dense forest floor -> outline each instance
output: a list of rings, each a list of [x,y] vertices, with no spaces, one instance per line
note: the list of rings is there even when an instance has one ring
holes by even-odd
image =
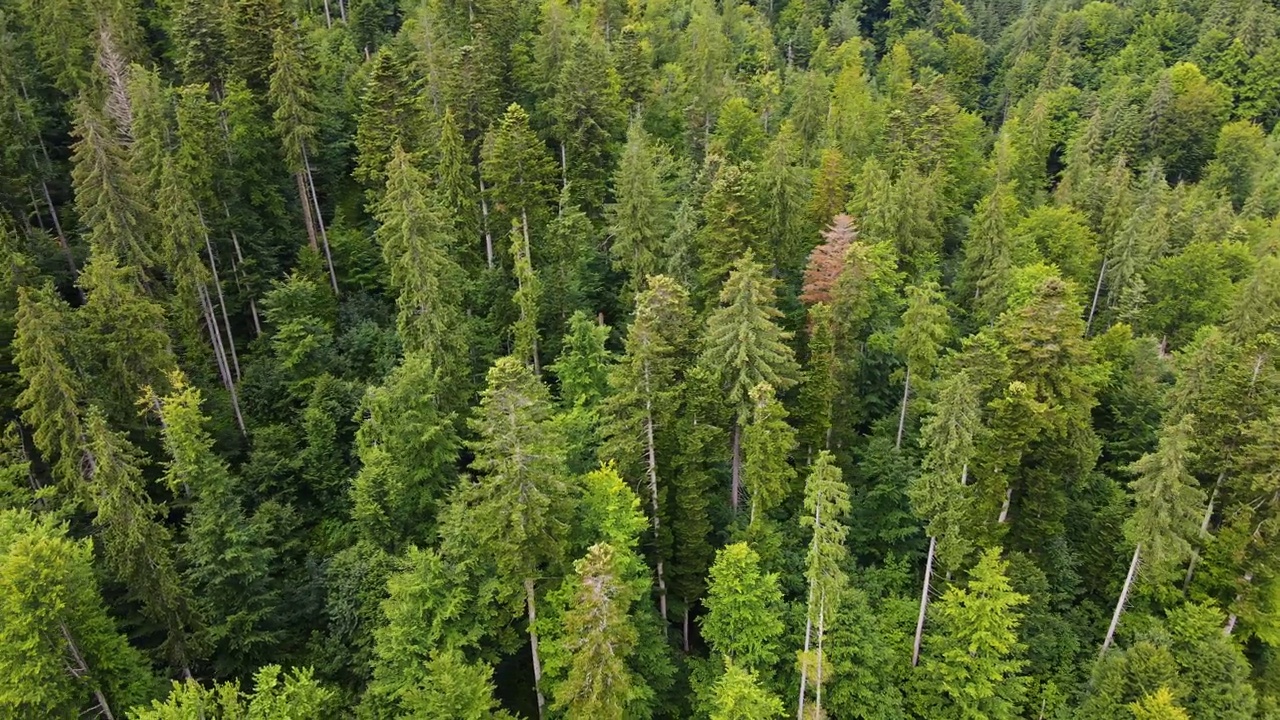
[[[1224,720],[1280,719],[1280,8],[1266,0],[317,0],[0,0],[0,717],[159,720],[451,719]]]

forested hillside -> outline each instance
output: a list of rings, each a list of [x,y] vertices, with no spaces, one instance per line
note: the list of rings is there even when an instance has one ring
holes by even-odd
[[[1245,720],[1280,717],[1280,130],[1280,8],[1267,0],[0,0],[0,718],[146,720],[488,719]]]

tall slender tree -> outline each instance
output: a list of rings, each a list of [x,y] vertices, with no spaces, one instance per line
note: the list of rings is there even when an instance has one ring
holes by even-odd
[[[848,530],[845,521],[851,507],[848,489],[832,454],[824,450],[819,453],[811,468],[805,487],[804,513],[801,517],[801,525],[812,529],[812,537],[806,559],[806,578],[808,586],[804,643],[799,657],[800,671],[800,685],[797,718],[804,718],[810,683],[814,691],[813,716],[822,717],[822,690],[826,661],[823,645],[827,628],[835,623],[840,599],[848,582],[843,568],[849,554],[845,543]]]

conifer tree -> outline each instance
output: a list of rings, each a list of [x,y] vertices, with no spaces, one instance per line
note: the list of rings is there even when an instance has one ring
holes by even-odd
[[[1172,694],[1167,687],[1161,687],[1129,706],[1135,720],[1190,720],[1190,715],[1176,703]]]
[[[539,344],[540,336],[538,326],[542,293],[540,280],[532,265],[532,259],[526,237],[521,231],[520,223],[513,220],[510,236],[510,253],[513,259],[513,271],[518,285],[512,299],[519,313],[512,327],[512,355],[530,361],[535,373],[540,373]]]
[[[726,668],[724,674],[717,680],[713,689],[713,708],[710,716],[712,720],[775,720],[783,716],[784,710],[782,701],[761,685],[757,672],[742,667],[731,660],[726,660]]]
[[[965,289],[971,290],[975,310],[983,320],[992,321],[1003,309],[1006,295],[1009,290],[1009,277],[1014,261],[1011,234],[1013,218],[1017,210],[1017,201],[1009,183],[999,183],[988,196],[981,201],[975,211],[975,222],[965,250],[963,275],[966,279]]]
[[[803,232],[808,228],[804,218],[803,207],[806,201],[807,179],[798,158],[798,141],[790,123],[786,123],[768,146],[761,165],[759,180],[764,208],[763,228],[766,244],[774,267],[786,271],[789,277],[799,269],[798,261],[804,244]]]
[[[390,285],[397,293],[397,331],[407,352],[424,352],[436,367],[449,374],[453,382],[461,376],[460,368],[455,367],[464,343],[461,333],[462,272],[450,255],[451,233],[428,192],[426,175],[413,166],[410,155],[397,144],[385,172],[386,184],[376,211],[380,225],[376,233],[390,277]]]
[[[777,575],[761,572],[759,555],[744,543],[737,543],[725,547],[717,553],[715,562],[710,571],[709,589],[705,602],[707,614],[700,619],[704,636],[716,654],[722,655],[746,670],[759,671],[770,669],[781,657],[779,640],[784,628],[779,613],[782,598]]]
[[[286,27],[288,20],[282,0],[234,0],[227,5],[228,17],[226,23],[228,44],[231,61],[237,76],[243,79],[249,88],[259,93],[267,91],[272,74],[274,42],[276,33]]]
[[[622,133],[626,118],[620,94],[620,80],[612,64],[603,38],[580,33],[568,43],[567,52],[549,97],[547,110],[551,120],[553,136],[559,140],[562,178],[572,189],[574,197],[588,210],[597,212],[603,201],[609,168],[617,139]]]
[[[797,368],[791,348],[785,343],[791,336],[776,324],[782,313],[774,306],[776,282],[767,277],[762,266],[755,262],[752,253],[748,253],[733,264],[733,269],[719,295],[720,305],[708,318],[701,362],[717,375],[735,411],[731,450],[732,470],[731,505],[736,512],[741,491],[741,432],[751,410],[750,390],[762,382],[782,391],[796,382]]]
[[[38,288],[19,287],[14,342],[14,362],[25,387],[17,397],[17,407],[21,408],[24,421],[31,428],[34,442],[46,461],[51,464],[56,479],[70,484],[79,478],[79,448],[83,438],[80,410],[86,391],[70,363],[74,327],[71,309],[55,292],[50,283]]]
[[[666,177],[671,161],[664,147],[647,134],[639,122],[632,122],[612,183],[615,200],[605,208],[611,242],[610,255],[614,267],[628,274],[628,287],[639,293],[649,276],[657,273],[661,263],[663,246],[674,225],[674,202]]]
[[[335,693],[318,682],[309,668],[299,669],[284,673],[278,665],[268,665],[257,670],[253,676],[253,692],[245,692],[235,683],[215,683],[213,688],[205,688],[192,678],[180,683],[174,682],[170,693],[164,701],[154,700],[150,706],[134,708],[129,716],[138,720],[227,720],[244,717],[260,720],[318,720],[331,714]]]
[[[736,262],[748,252],[757,251],[767,256],[766,249],[762,247],[763,231],[758,198],[750,165],[736,165],[726,164],[719,168],[710,187],[702,201],[702,211],[705,221],[698,237],[701,285],[704,297],[709,297],[733,270]]]
[[[10,717],[76,717],[88,712],[110,716],[147,699],[154,682],[144,659],[118,630],[103,603],[93,565],[93,551],[90,541],[74,541],[66,537],[66,529],[49,517],[35,517],[26,511],[0,510],[0,712]]]
[[[742,448],[744,457],[742,474],[744,487],[751,501],[751,524],[766,522],[766,514],[784,501],[793,488],[796,472],[789,461],[796,446],[795,431],[787,422],[788,414],[776,397],[773,387],[764,382],[751,389],[749,396],[753,406],[751,418],[743,430]]]
[[[840,599],[847,585],[847,577],[843,569],[848,553],[845,542],[848,531],[845,521],[851,507],[848,489],[832,454],[823,449],[814,461],[805,485],[804,513],[801,517],[802,526],[811,528],[813,533],[806,559],[806,577],[808,589],[804,643],[799,658],[801,672],[798,708],[798,717],[804,717],[810,682],[814,691],[813,717],[822,717],[822,690],[826,660],[823,645],[827,628],[836,622]]]
[[[820,450],[828,449],[832,432],[833,413],[837,388],[837,361],[832,333],[833,327],[830,306],[825,303],[818,303],[808,308],[808,360],[799,394],[798,428],[801,447],[805,449],[805,456],[812,459]]]
[[[403,705],[405,711],[416,717],[446,717],[458,720],[512,720],[512,716],[500,708],[493,696],[492,668],[482,662],[468,662],[462,653],[454,648],[434,654],[426,665],[426,680],[406,690]]]
[[[1027,688],[1027,678],[1021,674],[1026,663],[1021,657],[1023,650],[1018,637],[1021,615],[1018,608],[1028,602],[1028,597],[1012,590],[1007,575],[1008,564],[1001,560],[999,547],[985,551],[970,573],[967,588],[951,586],[937,604],[937,631],[926,644],[921,669],[925,683],[922,687],[932,696],[923,710],[928,717],[949,718],[982,717],[1009,720],[1020,717],[1020,710]]]
[[[477,438],[470,446],[475,456],[471,466],[478,474],[477,480],[460,491],[458,514],[446,522],[442,532],[446,554],[470,555],[479,552],[493,560],[504,598],[513,597],[516,586],[522,588],[527,611],[536,690],[542,707],[542,673],[536,628],[536,580],[554,572],[563,564],[568,494],[565,445],[552,420],[550,395],[531,368],[516,357],[499,358],[488,374],[488,385],[481,395],[479,409],[469,423]]]
[[[176,53],[178,67],[185,83],[195,85],[207,85],[215,96],[220,96],[232,62],[224,20],[222,6],[212,0],[186,0],[177,7],[173,23],[173,43]]]
[[[364,184],[370,203],[376,203],[385,182],[389,163],[393,161],[398,147],[409,152],[411,156],[425,149],[425,119],[420,96],[412,91],[402,55],[401,44],[397,42],[384,47],[374,57],[361,103],[355,137],[357,160],[353,176]]]
[[[572,604],[564,615],[565,648],[570,655],[567,677],[556,686],[554,708],[562,710],[567,718],[618,720],[624,718],[637,682],[627,664],[637,640],[637,632],[628,618],[629,607],[635,599],[616,561],[614,548],[605,542],[591,546],[585,557],[575,563],[577,585]]]
[[[460,444],[451,414],[441,408],[441,377],[428,354],[410,351],[382,385],[370,388],[366,393],[359,411],[361,423],[356,435],[356,448],[362,465],[351,486],[351,501],[357,529],[363,538],[393,551],[407,544],[425,544],[434,537],[434,521],[443,498],[454,482],[454,469]]]
[[[1134,513],[1125,524],[1125,535],[1134,545],[1134,551],[1126,578],[1102,647],[1103,655],[1109,648],[1140,564],[1145,562],[1152,578],[1158,578],[1172,566],[1187,558],[1191,552],[1191,544],[1199,525],[1199,516],[1206,499],[1187,468],[1196,456],[1189,450],[1193,429],[1193,418],[1185,415],[1179,422],[1163,428],[1156,451],[1145,455],[1129,468],[1137,477],[1132,483],[1135,499]]]
[[[501,216],[517,226],[523,238],[525,254],[531,253],[530,235],[542,227],[543,218],[552,198],[552,183],[554,168],[541,141],[532,130],[528,113],[519,105],[512,103],[486,137],[482,152],[481,174],[486,183],[488,192]],[[490,220],[492,226],[501,227],[497,222]]]
[[[273,37],[269,97],[274,106],[273,117],[276,133],[281,140],[287,165],[294,175],[310,247],[323,250],[334,293],[338,291],[337,280],[323,216],[313,175],[313,156],[319,130],[320,112],[313,82],[315,74],[302,39],[295,29],[276,29]]]
[[[139,273],[155,267],[158,262],[157,254],[146,236],[148,228],[145,208],[134,193],[138,183],[129,166],[119,140],[109,129],[100,113],[91,107],[87,99],[83,99],[76,105],[76,118],[73,132],[77,140],[73,146],[72,180],[79,217],[87,229],[87,239],[91,249],[100,254],[112,254],[119,263],[132,267]]]
[[[148,495],[142,474],[142,458],[137,450],[125,437],[109,428],[105,416],[92,405],[86,415],[82,453],[85,489],[94,512],[94,524],[101,534],[105,558],[114,575],[125,584],[141,603],[145,617],[166,634],[161,648],[170,667],[187,675],[200,650],[194,646],[198,623],[190,608],[190,596],[177,571],[171,532],[160,519],[165,507],[154,504]]]
[[[902,323],[896,338],[899,351],[905,361],[903,398],[901,402],[895,448],[901,448],[912,386],[913,376],[918,386],[925,388],[930,380],[941,345],[949,331],[949,320],[940,289],[936,282],[928,281],[906,289],[907,307],[902,317]]]
[[[476,243],[482,235],[478,215],[475,169],[471,157],[473,147],[464,138],[451,108],[446,107],[440,119],[438,141],[434,150],[438,159],[435,170],[435,195],[444,215],[452,225],[452,236],[463,265],[470,270],[478,268],[480,262],[467,259],[480,257],[480,251]],[[491,270],[494,262],[494,247],[486,234],[484,258]]]
[[[207,421],[201,410],[201,394],[176,372],[169,380],[173,392],[163,397],[151,396],[151,402],[159,415],[165,448],[170,458],[164,479],[171,491],[191,495],[194,499],[186,521],[186,538],[179,550],[186,580],[193,589],[196,610],[205,623],[204,641],[210,646],[209,660],[218,672],[234,673],[257,664],[252,662],[275,643],[273,624],[281,595],[272,575],[279,551],[272,539],[274,532],[273,508],[265,506],[252,513],[246,511],[241,485],[213,449],[213,441],[204,428]]]

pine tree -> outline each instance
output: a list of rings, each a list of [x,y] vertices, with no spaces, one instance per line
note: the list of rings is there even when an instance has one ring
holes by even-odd
[[[505,597],[510,597],[516,586],[522,586],[527,609],[536,688],[542,709],[542,673],[536,628],[536,580],[554,572],[563,564],[568,494],[565,443],[552,422],[550,394],[528,366],[516,357],[500,358],[488,372],[488,386],[482,393],[477,413],[469,422],[477,438],[469,445],[475,456],[471,466],[478,474],[477,480],[460,491],[458,515],[447,520],[442,533],[446,554],[469,555],[477,551],[492,559]]]
[[[118,579],[128,587],[141,603],[145,617],[166,634],[161,648],[171,667],[188,675],[200,649],[192,647],[199,624],[190,609],[190,597],[178,574],[170,530],[162,523],[161,516],[165,508],[152,502],[147,492],[142,475],[143,460],[138,451],[125,437],[109,429],[105,416],[92,405],[86,414],[82,465],[89,502],[95,513],[94,524],[101,534],[106,562]]]
[[[811,528],[813,533],[806,559],[806,579],[809,583],[804,643],[799,658],[801,673],[798,708],[798,717],[804,717],[810,682],[815,694],[812,712],[814,717],[822,717],[822,689],[824,681],[824,663],[829,668],[823,646],[827,628],[836,622],[840,599],[845,592],[847,577],[843,568],[847,559],[846,538],[848,531],[845,521],[851,507],[848,489],[833,455],[825,450],[818,453],[805,484],[804,513],[801,517],[802,526]],[[812,633],[816,625],[816,637]]]
[[[781,651],[779,640],[784,628],[779,612],[782,598],[777,575],[761,572],[759,555],[744,543],[735,543],[720,550],[710,571],[709,589],[705,603],[707,614],[700,619],[704,637],[716,654],[724,656],[746,670],[759,671],[768,670],[780,659]]]
[[[427,190],[428,180],[413,164],[407,152],[397,144],[386,168],[386,186],[376,211],[380,226],[376,233],[390,277],[390,285],[397,294],[397,331],[407,352],[424,352],[436,367],[449,374],[452,382],[461,377],[461,368],[455,367],[463,346],[461,309],[463,274],[450,255],[451,233]]]
[[[762,686],[758,674],[754,671],[744,668],[727,659],[725,673],[717,680],[713,689],[714,697],[710,720],[775,720],[783,716],[784,709],[782,701]]]
[[[1128,469],[1138,477],[1132,483],[1135,499],[1134,513],[1125,524],[1125,535],[1134,545],[1134,551],[1126,578],[1102,647],[1103,655],[1109,648],[1140,564],[1145,563],[1150,569],[1149,575],[1158,579],[1172,567],[1189,556],[1192,549],[1191,542],[1197,533],[1201,511],[1206,499],[1187,468],[1196,458],[1189,448],[1193,430],[1193,418],[1185,415],[1178,423],[1163,427],[1156,452],[1145,455]]]
[[[940,289],[936,282],[928,281],[906,289],[907,307],[902,317],[902,323],[896,338],[899,352],[905,361],[904,386],[899,418],[895,447],[900,449],[907,419],[908,403],[911,395],[913,376],[918,387],[928,388],[940,348],[949,331],[949,320]]]
[[[274,106],[273,117],[276,132],[282,143],[286,164],[294,174],[304,221],[312,249],[322,248],[335,295],[338,287],[324,220],[313,175],[313,158],[321,118],[315,89],[312,83],[316,73],[312,67],[303,40],[295,29],[276,29],[273,37],[270,80],[268,96]]]
[[[79,411],[87,391],[70,363],[75,329],[71,310],[50,285],[37,288],[19,288],[14,343],[14,360],[24,387],[17,400],[23,419],[32,430],[33,440],[58,480],[70,484],[79,478],[79,448],[84,434]]]
[[[66,529],[49,517],[35,517],[25,511],[0,510],[0,712],[9,717],[76,717],[86,712],[110,715],[145,700],[154,685],[145,660],[116,628],[101,598],[93,564],[93,550],[90,541],[74,541],[66,537]]]
[[[140,273],[155,267],[158,262],[156,251],[147,239],[148,221],[144,206],[134,194],[138,183],[129,166],[119,139],[109,130],[103,117],[84,100],[76,105],[76,117],[73,133],[77,139],[73,146],[72,180],[79,217],[88,230],[87,239],[92,250],[99,254],[111,254],[120,263],[132,267]]]
[[[1019,717],[1028,682],[1021,673],[1026,663],[1020,658],[1023,650],[1018,637],[1021,615],[1017,608],[1028,603],[1028,597],[1013,591],[1007,577],[1008,564],[1000,559],[1000,548],[993,548],[983,553],[970,574],[967,588],[951,586],[937,604],[937,631],[926,644],[921,670],[925,688],[934,698],[925,713],[928,717],[949,718],[982,717],[1009,720]]]
[[[791,348],[785,344],[791,336],[776,324],[782,313],[775,308],[774,289],[776,282],[766,276],[763,267],[754,261],[752,253],[748,253],[733,264],[733,269],[720,294],[720,305],[707,319],[705,347],[700,361],[717,375],[736,413],[733,426],[731,455],[732,471],[731,506],[737,511],[741,489],[741,430],[748,417],[751,407],[750,390],[761,382],[783,391],[796,383],[797,368]]]
[[[317,682],[310,668],[296,669],[284,674],[278,665],[267,665],[253,674],[253,693],[241,691],[237,683],[215,683],[213,688],[205,688],[191,678],[182,683],[174,682],[169,695],[163,702],[156,700],[148,707],[133,708],[129,716],[138,720],[202,720],[206,718],[225,720],[244,717],[260,720],[319,720],[332,712],[336,693]]]
[[[788,414],[776,397],[773,387],[764,382],[751,389],[749,394],[753,407],[751,417],[743,430],[742,449],[744,457],[742,475],[743,484],[751,502],[751,524],[766,522],[767,513],[782,504],[793,489],[796,472],[790,461],[796,446],[795,431],[787,422]]]
[[[273,541],[273,508],[267,505],[250,514],[245,508],[242,488],[223,460],[213,452],[213,441],[204,428],[207,419],[201,412],[201,394],[176,372],[169,381],[173,391],[167,396],[150,398],[160,418],[165,448],[170,458],[164,479],[171,490],[195,497],[186,519],[186,538],[178,552],[184,567],[184,578],[193,591],[196,611],[206,624],[202,642],[209,643],[211,665],[221,673],[235,673],[257,664],[253,660],[268,652],[276,641],[274,625],[280,593],[272,574],[280,551]]]
[[[350,487],[353,518],[362,537],[392,551],[409,544],[425,544],[434,537],[434,521],[443,498],[455,479],[454,467],[460,446],[452,416],[440,407],[440,374],[429,356],[421,352],[410,352],[382,385],[370,388],[366,393],[359,411],[361,423],[356,435],[356,446],[362,467]]]
[[[627,138],[611,186],[616,201],[605,207],[611,241],[610,252],[613,267],[628,274],[628,287],[637,293],[643,288],[647,277],[657,273],[661,262],[663,246],[674,225],[674,201],[666,177],[670,170],[671,161],[666,149],[644,131],[640,122],[633,122],[627,133]]]
[[[637,631],[628,617],[630,606],[635,599],[620,571],[613,547],[606,543],[592,545],[585,557],[575,563],[577,585],[572,604],[564,615],[565,648],[570,655],[567,677],[555,687],[553,708],[563,711],[567,718],[595,718],[619,720],[624,718],[637,681],[627,664],[637,642]]]

